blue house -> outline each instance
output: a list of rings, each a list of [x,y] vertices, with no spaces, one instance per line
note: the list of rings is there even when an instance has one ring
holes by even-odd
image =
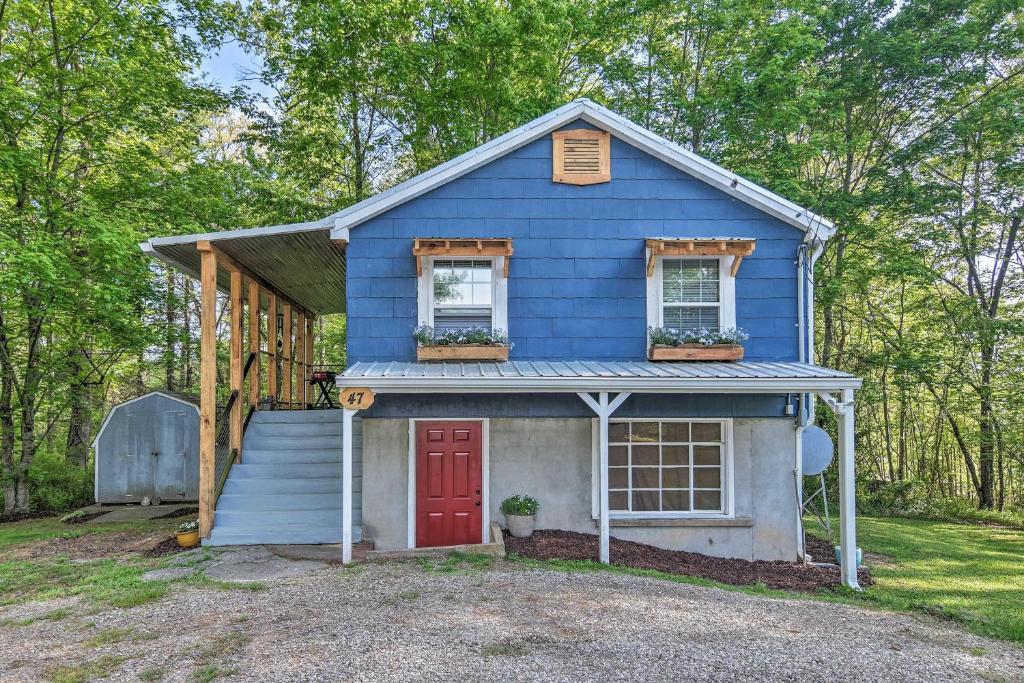
[[[500,502],[511,493],[528,493],[541,501],[536,526],[599,534],[601,559],[608,562],[610,536],[668,548],[746,559],[796,560],[804,556],[799,504],[802,432],[812,418],[816,398],[828,403],[839,415],[843,569],[844,582],[854,587],[853,393],[860,379],[813,364],[813,263],[834,231],[832,223],[586,100],[576,100],[430,171],[317,222],[150,240],[142,249],[204,281],[204,361],[212,368],[215,288],[228,292],[231,303],[231,395],[238,397],[224,417],[238,461],[221,483],[200,457],[202,534],[215,544],[264,542],[341,543],[345,560],[360,541],[385,551],[487,543],[497,532]],[[348,367],[336,379],[344,410],[306,410],[329,377],[311,364],[312,320],[319,314],[346,312]],[[204,383],[203,428],[210,445],[218,425],[214,379]]]

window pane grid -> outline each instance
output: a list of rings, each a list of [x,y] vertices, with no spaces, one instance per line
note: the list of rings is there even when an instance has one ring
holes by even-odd
[[[662,266],[662,323],[664,327],[685,331],[705,329],[716,331],[720,329],[721,288],[720,283],[720,262],[716,259],[664,259]]]
[[[441,331],[448,331],[473,328],[491,329],[493,308],[492,261],[484,259],[435,259],[432,263],[433,313],[434,327]]]
[[[612,422],[610,426],[609,479],[609,508],[617,512],[649,513],[678,512],[723,512],[723,448],[721,423],[666,422],[637,420]],[[717,441],[702,440],[716,435]],[[690,434],[690,441],[678,440]]]

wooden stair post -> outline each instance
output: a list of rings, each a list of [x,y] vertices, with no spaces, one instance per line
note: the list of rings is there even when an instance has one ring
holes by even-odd
[[[199,470],[199,520],[201,537],[208,538],[212,529],[214,508],[214,493],[216,473],[215,451],[216,411],[216,334],[217,256],[207,241],[199,241],[196,248],[201,252],[200,303],[200,437]]]
[[[230,269],[230,325],[229,348],[229,374],[231,395],[235,396],[229,416],[229,448],[235,459],[235,463],[241,462],[242,452],[242,388],[243,373],[242,364],[243,317],[243,282],[242,273],[235,269]]]
[[[268,396],[276,408],[276,400],[278,396],[278,305],[276,295],[272,292],[268,292],[268,351],[269,355],[268,372]]]
[[[289,303],[285,302],[283,306],[282,353],[282,402],[284,402],[289,410],[293,407],[292,402],[293,398],[292,389],[292,307]]]
[[[259,402],[260,386],[260,317],[261,313],[260,296],[260,288],[257,282],[250,280],[248,284],[248,330],[249,352],[253,357],[250,373],[248,396],[248,403],[250,410],[255,410]]]

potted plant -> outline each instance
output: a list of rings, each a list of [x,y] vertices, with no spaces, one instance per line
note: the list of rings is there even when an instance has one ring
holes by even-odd
[[[536,513],[539,507],[538,501],[531,496],[515,494],[505,499],[502,503],[500,508],[506,519],[506,525],[512,536],[519,538],[529,537],[534,532]]]
[[[185,548],[192,548],[198,546],[200,542],[199,533],[199,523],[196,519],[179,525],[176,531],[176,538],[180,547]]]
[[[648,333],[650,342],[648,358],[654,361],[737,361],[743,359],[744,349],[741,343],[749,338],[746,332],[738,328],[730,328],[714,331],[704,329],[698,330],[681,330],[663,328],[649,328]]]
[[[437,331],[429,326],[419,326],[414,331],[414,337],[417,343],[417,361],[436,361],[485,360],[504,361],[508,359],[509,346],[507,336],[501,329],[489,330],[482,328],[470,328],[459,330]]]

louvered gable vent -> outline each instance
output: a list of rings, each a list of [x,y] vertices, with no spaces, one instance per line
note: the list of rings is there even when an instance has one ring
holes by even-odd
[[[581,185],[610,182],[610,134],[604,131],[580,129],[579,130],[559,131],[553,133],[553,182]]]

